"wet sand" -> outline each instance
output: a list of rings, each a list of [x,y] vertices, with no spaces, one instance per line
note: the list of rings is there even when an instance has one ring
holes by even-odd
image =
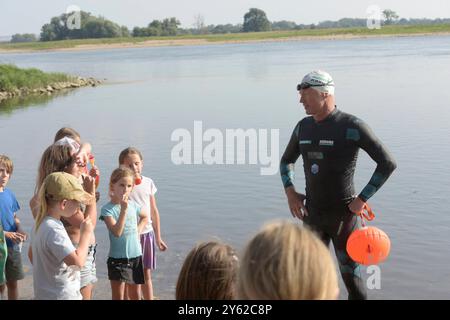
[[[111,300],[111,294],[110,283],[108,279],[99,278],[97,283],[95,285],[93,295],[93,300]],[[34,295],[33,292],[33,281],[32,276],[28,271],[25,279],[18,282],[19,290],[19,300],[32,300]],[[155,292],[155,300],[170,300],[174,297],[166,296],[162,296]]]

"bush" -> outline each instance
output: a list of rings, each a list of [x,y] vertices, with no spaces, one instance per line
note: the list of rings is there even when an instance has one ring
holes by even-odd
[[[72,77],[68,75],[61,73],[46,73],[40,70],[34,68],[26,69],[21,69],[13,65],[5,64],[0,64],[0,91],[10,91],[16,89],[28,88],[29,89],[34,89],[48,86],[57,82],[62,82],[71,81]]]

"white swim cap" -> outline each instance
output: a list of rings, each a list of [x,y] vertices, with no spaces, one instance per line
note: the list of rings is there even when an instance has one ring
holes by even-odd
[[[301,83],[297,86],[297,90],[311,88],[323,93],[327,93],[334,96],[335,89],[334,82],[330,74],[324,71],[318,70],[317,71],[313,71],[307,74],[303,79]]]

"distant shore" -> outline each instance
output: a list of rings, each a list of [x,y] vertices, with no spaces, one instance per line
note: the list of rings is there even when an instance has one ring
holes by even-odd
[[[300,41],[313,40],[339,40],[396,37],[427,36],[446,36],[450,35],[450,25],[445,25],[435,26],[407,26],[403,27],[395,26],[384,27],[377,30],[370,30],[366,28],[319,29],[313,30],[283,31],[229,34],[164,37],[128,38],[86,39],[66,40],[46,42],[18,43],[19,44],[5,43],[0,43],[0,54],[5,53],[51,52],[58,51],[80,51],[152,47],[175,46],[191,46],[221,44],[236,44],[270,42]]]

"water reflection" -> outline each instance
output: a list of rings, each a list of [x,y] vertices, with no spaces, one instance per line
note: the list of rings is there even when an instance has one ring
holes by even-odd
[[[50,95],[46,94],[35,94],[26,96],[16,97],[9,99],[3,100],[0,104],[0,116],[7,115],[11,115],[13,112],[31,107],[35,107],[44,108],[53,98],[68,96],[75,91],[73,89],[67,89],[56,92]]]

